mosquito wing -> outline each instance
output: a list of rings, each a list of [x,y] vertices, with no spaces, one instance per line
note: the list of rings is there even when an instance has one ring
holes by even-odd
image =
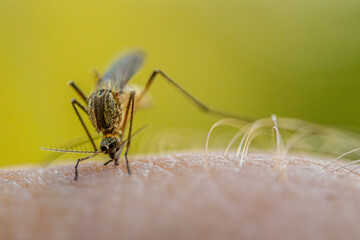
[[[117,91],[121,91],[131,78],[141,67],[143,63],[145,57],[145,53],[139,50],[137,51],[133,51],[126,54],[121,57],[116,61],[113,64],[107,72],[105,73],[104,77],[99,79],[97,85],[97,89],[111,89]]]

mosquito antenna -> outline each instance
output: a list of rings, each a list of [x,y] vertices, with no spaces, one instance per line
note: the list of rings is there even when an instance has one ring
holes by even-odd
[[[86,154],[97,154],[102,152],[100,151],[91,151],[87,150],[87,148],[84,149],[83,146],[80,146],[80,150],[78,145],[74,146],[76,148],[74,151],[73,146],[71,149],[65,145],[60,145],[60,147],[52,147],[52,146],[48,148],[44,147],[42,147],[39,149],[46,151],[62,153],[67,153]],[[147,125],[145,125],[133,133],[130,137],[130,139],[141,131],[147,127]],[[129,138],[128,138],[121,143],[120,146],[122,146],[129,141]],[[87,144],[89,144],[88,142]]]
[[[52,152],[54,153],[50,154],[42,160],[42,164],[43,166],[47,166],[52,162],[59,158],[62,155],[67,153],[67,151],[61,152],[63,151],[54,151]],[[78,146],[84,144],[89,143],[89,140],[87,139],[85,140],[82,138],[78,139],[76,139],[72,141],[72,143],[67,144],[66,150],[70,150],[73,151]],[[96,135],[91,137],[95,140],[100,138],[102,136],[100,135]],[[45,147],[48,149],[61,149],[58,147],[54,147],[53,145],[50,147]],[[90,150],[94,152],[93,148],[91,146]]]
[[[88,154],[93,153],[91,154],[97,153],[101,153],[101,151],[95,151],[79,150],[73,150],[57,148],[46,148],[42,147],[39,149],[46,151],[54,152],[67,153],[71,153],[84,154]]]

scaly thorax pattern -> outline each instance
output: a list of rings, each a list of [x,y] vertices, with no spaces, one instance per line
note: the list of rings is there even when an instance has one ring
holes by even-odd
[[[119,128],[121,123],[122,117],[122,113],[121,104],[119,96],[119,93],[115,92],[111,90],[102,89],[98,90],[89,97],[88,104],[88,113],[90,120],[95,128],[97,132],[103,133],[105,135],[110,134],[114,134]]]

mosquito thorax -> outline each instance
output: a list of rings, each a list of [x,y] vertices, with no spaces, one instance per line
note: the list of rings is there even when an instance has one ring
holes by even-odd
[[[107,89],[96,90],[89,98],[88,103],[88,113],[90,120],[95,128],[97,132],[107,133],[116,131],[119,127],[121,122],[122,115],[121,108],[121,104],[118,95],[120,94]]]

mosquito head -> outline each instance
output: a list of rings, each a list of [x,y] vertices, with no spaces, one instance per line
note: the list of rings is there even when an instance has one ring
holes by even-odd
[[[120,150],[120,140],[118,137],[112,136],[107,137],[107,136],[103,138],[100,143],[100,149],[103,153],[108,154],[113,159],[115,158],[115,154]]]

